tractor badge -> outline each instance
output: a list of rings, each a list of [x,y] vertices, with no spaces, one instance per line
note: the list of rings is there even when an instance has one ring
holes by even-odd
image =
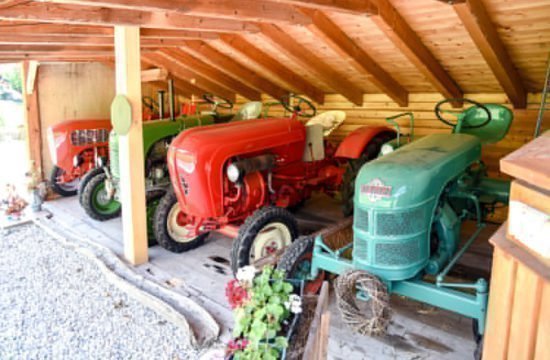
[[[372,179],[368,184],[363,184],[361,187],[361,194],[365,194],[370,202],[374,202],[382,198],[386,198],[391,196],[392,187],[384,184],[379,178]]]

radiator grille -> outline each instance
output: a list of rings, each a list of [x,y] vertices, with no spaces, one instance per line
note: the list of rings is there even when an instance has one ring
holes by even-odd
[[[353,257],[357,259],[365,261],[367,259],[368,253],[368,243],[367,239],[359,237],[360,236],[354,236]]]
[[[376,254],[375,259],[375,263],[382,265],[408,265],[417,262],[421,257],[421,253],[418,241],[416,239],[408,242],[388,243],[378,243],[375,250]]]
[[[419,208],[404,212],[396,213],[377,213],[376,231],[377,235],[386,236],[396,236],[416,233],[422,230],[425,226],[425,214],[424,207],[419,207]]]
[[[361,208],[356,208],[354,218],[356,227],[364,231],[368,231],[369,229],[369,219],[368,217],[369,215],[368,211],[360,209]]]
[[[82,146],[91,145],[99,143],[103,143],[108,142],[108,133],[109,133],[107,129],[88,129],[84,130],[76,130],[71,133],[71,141],[73,145],[78,146]]]

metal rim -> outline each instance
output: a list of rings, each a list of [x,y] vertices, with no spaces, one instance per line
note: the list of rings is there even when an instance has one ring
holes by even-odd
[[[185,226],[181,226],[179,221],[181,210],[178,202],[175,202],[168,214],[167,219],[166,225],[169,236],[175,241],[179,243],[187,243],[193,241],[196,237],[189,237],[189,230]]]
[[[105,214],[110,214],[114,213],[120,209],[121,205],[119,202],[113,199],[110,199],[107,193],[104,182],[100,183],[94,190],[92,196],[92,204],[94,208],[98,213]]]
[[[276,252],[281,249],[290,245],[292,241],[292,236],[289,228],[284,224],[280,222],[266,224],[257,234],[253,241],[249,254],[250,263]]]

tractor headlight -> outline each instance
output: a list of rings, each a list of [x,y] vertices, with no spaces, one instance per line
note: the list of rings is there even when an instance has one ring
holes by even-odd
[[[381,148],[380,153],[382,156],[386,155],[394,151],[395,150],[393,146],[391,144],[387,143],[385,144],[383,144]]]
[[[234,183],[238,182],[241,178],[241,172],[238,166],[236,166],[234,162],[227,167],[226,173],[229,180]]]
[[[193,173],[196,167],[196,159],[194,155],[180,150],[176,150],[176,154],[177,162],[178,167],[185,171],[186,173],[191,174]]]

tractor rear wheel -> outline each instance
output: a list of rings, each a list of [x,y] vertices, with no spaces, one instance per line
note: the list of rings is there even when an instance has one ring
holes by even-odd
[[[166,192],[161,190],[153,190],[155,191],[150,191],[146,193],[146,206],[147,224],[148,246],[150,247],[158,244],[156,238],[154,228],[154,216],[157,208],[160,201],[164,196]]]
[[[205,239],[209,233],[204,233],[194,237],[187,236],[188,231],[185,227],[180,225],[179,219],[181,211],[175,194],[173,190],[169,190],[159,202],[154,215],[154,234],[157,241],[160,246],[171,252],[180,253],[193,249],[203,244]]]
[[[359,158],[350,160],[346,168],[343,178],[343,182],[341,191],[342,201],[342,213],[347,217],[353,214],[354,205],[355,183],[356,178],[361,168],[365,163],[374,159],[379,155],[382,145],[386,142],[396,137],[394,133],[383,133],[373,138],[368,144]]]
[[[267,206],[256,211],[252,216],[248,217],[244,223],[240,228],[237,238],[233,241],[231,256],[231,266],[235,275],[238,269],[247,265],[254,265],[255,262],[271,254],[276,253],[290,245],[298,236],[298,227],[295,217],[287,210],[279,207],[271,206]]]
[[[99,221],[104,221],[115,218],[120,216],[121,210],[121,203],[112,198],[109,198],[107,192],[105,183],[106,179],[106,175],[103,173],[91,178],[88,182],[82,193],[82,205],[87,214],[92,218]]]
[[[75,178],[68,182],[60,182],[61,178],[66,174],[66,171],[56,166],[54,166],[50,174],[50,183],[53,191],[62,196],[67,197],[76,195],[78,187],[79,182],[79,178]]]
[[[105,172],[103,170],[102,168],[95,168],[84,174],[84,175],[81,179],[78,187],[78,191],[77,191],[79,199],[79,202],[82,206],[82,196],[84,189],[90,180],[96,176]]]
[[[318,293],[326,276],[325,271],[320,271],[317,277],[312,280],[308,280],[311,268],[311,264],[313,255],[314,237],[310,236],[301,236],[287,248],[277,264],[277,269],[283,271],[287,279],[305,280],[304,292],[307,294],[314,294]]]

